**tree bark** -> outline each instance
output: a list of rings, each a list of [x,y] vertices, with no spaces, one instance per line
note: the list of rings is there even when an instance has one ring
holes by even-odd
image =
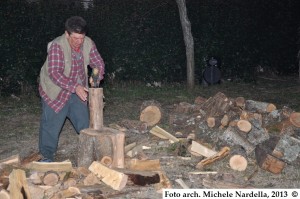
[[[194,72],[195,70],[194,51],[194,44],[193,37],[191,31],[191,25],[187,15],[186,5],[185,0],[176,0],[178,6],[183,33],[185,45],[186,47],[187,67],[187,81],[188,87],[189,89],[193,89],[195,85],[195,79],[194,81],[195,76]]]

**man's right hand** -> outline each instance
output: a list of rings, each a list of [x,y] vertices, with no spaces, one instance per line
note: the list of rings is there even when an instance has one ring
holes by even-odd
[[[88,93],[88,89],[82,86],[83,85],[78,85],[75,90],[75,92],[79,98],[83,101],[87,101]]]

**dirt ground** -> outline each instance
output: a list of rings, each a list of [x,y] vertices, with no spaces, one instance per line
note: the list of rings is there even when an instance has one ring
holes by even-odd
[[[11,96],[9,100],[5,99],[0,101],[0,134],[0,160],[19,153],[22,158],[37,151],[38,139],[38,133],[40,114],[40,105],[38,97],[32,97],[31,102],[27,103],[23,103],[23,97]],[[143,151],[149,159],[159,159],[161,164],[161,169],[165,172],[171,183],[173,188],[182,188],[175,180],[180,178],[191,188],[200,189],[204,188],[201,176],[192,174],[190,172],[200,171],[194,167],[204,157],[199,157],[191,155],[184,157],[179,156],[171,150],[172,146],[168,141],[161,140],[149,133],[139,134],[131,132],[126,132],[126,144],[135,142],[152,148]],[[298,160],[286,166],[280,174],[274,174],[257,167],[255,159],[250,157],[246,171],[236,172],[229,167],[228,158],[225,158],[206,167],[202,171],[215,171],[219,173],[211,177],[216,180],[258,188],[300,188],[300,169]],[[229,97],[245,96],[248,100],[252,96],[256,99],[263,101],[273,100],[278,106],[289,105],[297,107],[299,90],[295,82],[291,85],[282,88],[274,85],[273,81],[269,81],[269,84],[264,83],[254,86],[248,92],[243,88],[239,88],[238,93],[234,93],[230,85],[224,86],[214,86],[211,88],[214,92],[219,91],[224,92]],[[107,126],[112,123],[117,123],[122,120],[135,114],[138,119],[138,111],[137,104],[141,104],[144,99],[139,99],[125,102],[112,99],[106,99],[106,103],[104,111],[104,125]],[[62,130],[56,157],[56,161],[70,160],[76,168],[78,141],[78,136],[75,132],[70,122],[67,120]],[[128,186],[119,192],[114,191],[111,189],[106,189],[107,193],[107,198],[162,198],[153,185],[145,186]],[[166,101],[161,102],[164,113],[160,126],[167,126],[168,117],[168,113],[172,111],[175,104]],[[288,96],[280,94],[284,90],[294,90],[290,95],[290,102]],[[253,90],[259,91],[264,91],[260,95],[256,96]],[[274,90],[270,90],[269,85],[275,86]],[[279,82],[278,85],[287,84],[286,82]],[[264,96],[265,92],[269,92],[269,95]],[[206,93],[207,98],[211,93]]]

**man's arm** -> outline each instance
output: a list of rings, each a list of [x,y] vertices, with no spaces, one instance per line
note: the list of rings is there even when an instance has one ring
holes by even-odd
[[[69,78],[64,75],[64,66],[65,68],[64,61],[64,54],[61,48],[58,44],[54,43],[50,46],[50,48],[48,54],[48,70],[49,76],[54,83],[63,89],[75,93],[75,90],[78,85],[78,83],[73,81]]]
[[[102,80],[104,76],[105,72],[105,65],[103,60],[101,56],[96,47],[95,43],[93,41],[93,45],[92,48],[90,52],[90,64],[91,68],[96,68],[94,67],[98,68],[99,72],[99,80]]]

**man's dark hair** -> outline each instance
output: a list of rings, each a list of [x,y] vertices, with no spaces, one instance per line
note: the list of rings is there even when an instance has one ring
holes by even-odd
[[[68,33],[69,34],[73,33],[86,34],[87,30],[87,26],[86,22],[82,17],[78,16],[73,16],[69,18],[68,18],[65,24],[65,29]]]

